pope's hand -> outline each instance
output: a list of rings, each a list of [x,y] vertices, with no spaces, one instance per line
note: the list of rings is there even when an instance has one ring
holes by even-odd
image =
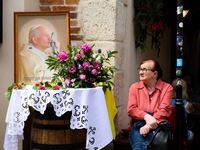
[[[61,51],[60,50],[60,42],[59,42],[56,40],[54,40],[55,44],[56,48],[57,46],[56,52],[57,50],[60,54]]]

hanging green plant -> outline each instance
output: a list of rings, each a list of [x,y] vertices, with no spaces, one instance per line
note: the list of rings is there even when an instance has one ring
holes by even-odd
[[[156,49],[159,48],[158,55],[159,56],[160,47],[159,49],[160,43],[159,39],[163,37],[163,33],[166,29],[167,26],[169,26],[169,16],[170,12],[168,7],[167,9],[167,0],[135,0],[134,2],[135,12],[135,16],[133,20],[136,24],[135,28],[136,32],[136,41],[135,39],[136,48],[140,47],[141,48],[141,52],[144,53],[147,48],[146,41],[149,35],[153,36],[152,37],[152,48],[154,42],[156,45]]]

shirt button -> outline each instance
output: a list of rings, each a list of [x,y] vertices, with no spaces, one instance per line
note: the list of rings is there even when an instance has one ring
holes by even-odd
[[[147,106],[150,107],[150,105]]]
[[[153,99],[151,98],[150,98],[151,100]]]

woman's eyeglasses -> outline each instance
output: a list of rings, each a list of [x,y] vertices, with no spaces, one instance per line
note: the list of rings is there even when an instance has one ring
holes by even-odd
[[[156,70],[153,70],[145,68],[138,68],[138,72],[142,71],[144,73],[148,71],[148,70],[154,72]]]

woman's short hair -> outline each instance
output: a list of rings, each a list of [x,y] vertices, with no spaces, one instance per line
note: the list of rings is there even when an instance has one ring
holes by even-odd
[[[149,61],[153,61],[154,65],[154,67],[152,69],[153,71],[157,71],[158,73],[158,75],[157,80],[161,78],[162,76],[162,69],[157,61],[152,59],[147,59],[143,61],[140,65],[144,64],[144,63]]]

